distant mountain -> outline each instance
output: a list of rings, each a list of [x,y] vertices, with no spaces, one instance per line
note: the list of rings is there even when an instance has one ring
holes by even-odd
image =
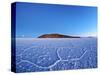
[[[60,34],[44,34],[38,37],[39,38],[81,38],[77,36],[72,36]]]

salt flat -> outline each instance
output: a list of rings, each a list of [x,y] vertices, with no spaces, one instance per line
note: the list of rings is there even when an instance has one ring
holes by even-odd
[[[78,69],[91,68],[96,68],[97,66],[97,38],[54,38],[52,39],[48,38],[42,39],[44,38],[16,38],[16,67],[15,65],[16,69],[16,72],[30,72],[47,71],[52,71],[50,70],[54,71],[61,70]]]

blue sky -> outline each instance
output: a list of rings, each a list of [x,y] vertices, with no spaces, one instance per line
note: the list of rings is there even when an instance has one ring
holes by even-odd
[[[87,36],[96,35],[97,31],[97,8],[95,7],[77,6],[65,5],[43,4],[27,3],[18,3],[20,2],[16,3],[16,36],[19,37],[34,37],[34,38],[39,36],[43,34],[56,33],[68,35],[72,35]]]

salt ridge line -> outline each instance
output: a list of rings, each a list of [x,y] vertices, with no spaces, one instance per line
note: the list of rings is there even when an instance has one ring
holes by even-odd
[[[18,63],[16,64],[19,65],[21,63],[26,62],[32,64],[37,67],[39,68],[50,69],[47,67],[38,66],[37,64],[34,64],[34,63],[27,60],[23,60],[23,59]]]
[[[80,58],[78,58],[67,60],[62,60],[62,59],[59,54],[59,50],[58,48],[57,53],[59,60],[58,60],[53,64],[48,67],[43,67],[33,63],[34,62],[27,61],[29,60],[24,60],[25,63],[26,61],[30,63],[35,65],[36,67],[43,68],[50,68],[50,69],[54,66],[61,61],[75,61],[79,60],[86,54],[87,50],[84,52]],[[20,63],[19,61],[18,65]],[[23,61],[22,59],[21,62]]]
[[[80,58],[78,58],[67,60],[62,60],[62,59],[59,54],[58,49],[57,51],[57,55],[58,53],[59,60],[56,61],[53,65],[49,66],[51,68],[57,64],[58,62],[63,61],[75,61],[79,60],[86,54],[87,50],[86,50]]]
[[[27,51],[28,49],[31,49],[31,48],[37,48],[40,47],[40,46],[30,46],[30,47],[24,49],[23,52],[16,56],[18,56],[22,55],[25,51]],[[68,47],[47,47],[47,48],[68,48]],[[42,46],[41,46],[42,47]]]

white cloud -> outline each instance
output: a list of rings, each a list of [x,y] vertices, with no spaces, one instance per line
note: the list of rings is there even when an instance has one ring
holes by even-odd
[[[86,37],[89,36],[97,36],[97,33],[96,32],[90,33],[88,32],[81,35],[82,36]]]
[[[25,35],[22,35],[22,37],[25,37]]]

